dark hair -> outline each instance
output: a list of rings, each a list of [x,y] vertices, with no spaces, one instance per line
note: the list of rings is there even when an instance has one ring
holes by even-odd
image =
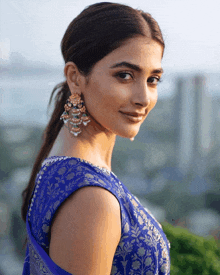
[[[157,23],[150,14],[137,10],[125,5],[107,2],[103,2],[89,6],[85,9],[71,22],[66,31],[62,40],[61,45],[62,54],[65,62],[71,61],[75,63],[82,74],[89,76],[95,64],[104,57],[115,49],[121,46],[126,39],[138,36],[144,36],[156,41],[164,47],[164,42],[161,31]],[[48,155],[59,132],[64,122],[59,119],[64,110],[64,106],[70,94],[67,81],[57,85],[52,92],[49,105],[58,89],[58,91],[55,97],[55,107],[49,122],[44,133],[42,146],[36,159],[28,185],[22,194],[23,198],[23,203],[21,211],[23,220],[25,221],[29,203],[34,188],[36,176],[40,169],[42,162]]]

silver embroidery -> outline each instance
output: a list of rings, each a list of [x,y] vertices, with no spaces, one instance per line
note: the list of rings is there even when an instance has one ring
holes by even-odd
[[[102,171],[102,176],[100,173],[100,168],[95,167],[98,174],[91,174],[91,169],[79,165],[80,159],[70,159],[67,166],[56,164],[56,160],[61,160],[69,158],[67,157],[59,157],[43,162],[41,172],[38,176],[35,190],[42,190],[34,192],[35,196],[32,199],[30,209],[36,206],[39,216],[28,217],[34,221],[33,233],[37,240],[43,248],[47,248],[49,243],[48,234],[51,220],[56,210],[64,199],[67,198],[74,188],[78,188],[93,184],[107,189],[114,194],[120,202],[122,222],[122,235],[114,256],[111,275],[128,275],[150,274],[155,275],[159,272],[164,275],[168,275],[170,266],[169,257],[169,253],[164,238],[161,233],[161,226],[153,216],[140,203],[132,194],[128,192],[124,186],[117,178],[111,177],[107,180],[103,176],[106,172]],[[49,169],[44,180],[44,185],[39,188],[40,181],[40,177],[43,177],[45,171]],[[74,170],[69,169],[70,165],[75,165]],[[119,270],[118,265],[123,268],[123,273]],[[46,201],[51,198],[53,203]],[[48,168],[54,162],[54,167]],[[59,176],[54,177],[54,173]],[[55,202],[53,198],[58,198]],[[157,263],[158,267],[156,267],[155,262]],[[72,181],[73,177],[76,180]],[[29,210],[30,215],[32,210]]]

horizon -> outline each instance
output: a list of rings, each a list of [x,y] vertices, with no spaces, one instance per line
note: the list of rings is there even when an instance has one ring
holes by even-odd
[[[144,2],[141,0],[126,0],[120,3],[149,12],[158,22],[163,34],[166,46],[162,64],[165,71],[191,72],[200,71],[211,72],[220,71],[220,36],[216,36],[220,22],[219,12],[220,4],[219,0],[193,0],[178,1],[174,0],[151,0]],[[63,62],[60,50],[60,42],[65,31],[70,22],[87,6],[97,1],[88,0],[74,1],[46,0],[48,1],[36,0],[31,1],[25,0],[0,0],[0,16],[1,20],[0,25],[1,30],[0,39],[0,57],[4,60],[8,60],[11,53],[19,53],[28,60],[36,62],[41,62],[53,66],[62,66]],[[111,2],[119,2],[114,0]]]

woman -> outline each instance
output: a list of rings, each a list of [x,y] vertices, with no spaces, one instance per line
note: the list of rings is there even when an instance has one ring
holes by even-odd
[[[76,275],[133,274],[169,274],[170,265],[169,250],[169,243],[159,224],[119,180],[111,170],[111,159],[116,135],[132,139],[136,136],[142,123],[157,102],[157,86],[162,74],[161,63],[164,47],[164,43],[159,26],[151,15],[124,5],[104,2],[92,5],[87,8],[71,22],[62,40],[62,52],[65,62],[65,82],[57,86],[53,92],[59,88],[54,111],[45,132],[44,142],[38,156],[28,185],[23,194],[22,218],[26,220],[28,236],[26,256],[23,274],[72,274]]]

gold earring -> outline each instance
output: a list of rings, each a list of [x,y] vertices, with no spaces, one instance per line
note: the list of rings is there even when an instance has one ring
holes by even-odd
[[[59,119],[63,120],[65,126],[69,129],[70,133],[76,136],[81,133],[81,129],[80,129],[79,125],[82,124],[85,126],[90,122],[90,118],[89,117],[86,113],[86,109],[85,104],[80,95],[76,93],[73,93],[69,98],[64,106],[65,111],[63,113]]]

